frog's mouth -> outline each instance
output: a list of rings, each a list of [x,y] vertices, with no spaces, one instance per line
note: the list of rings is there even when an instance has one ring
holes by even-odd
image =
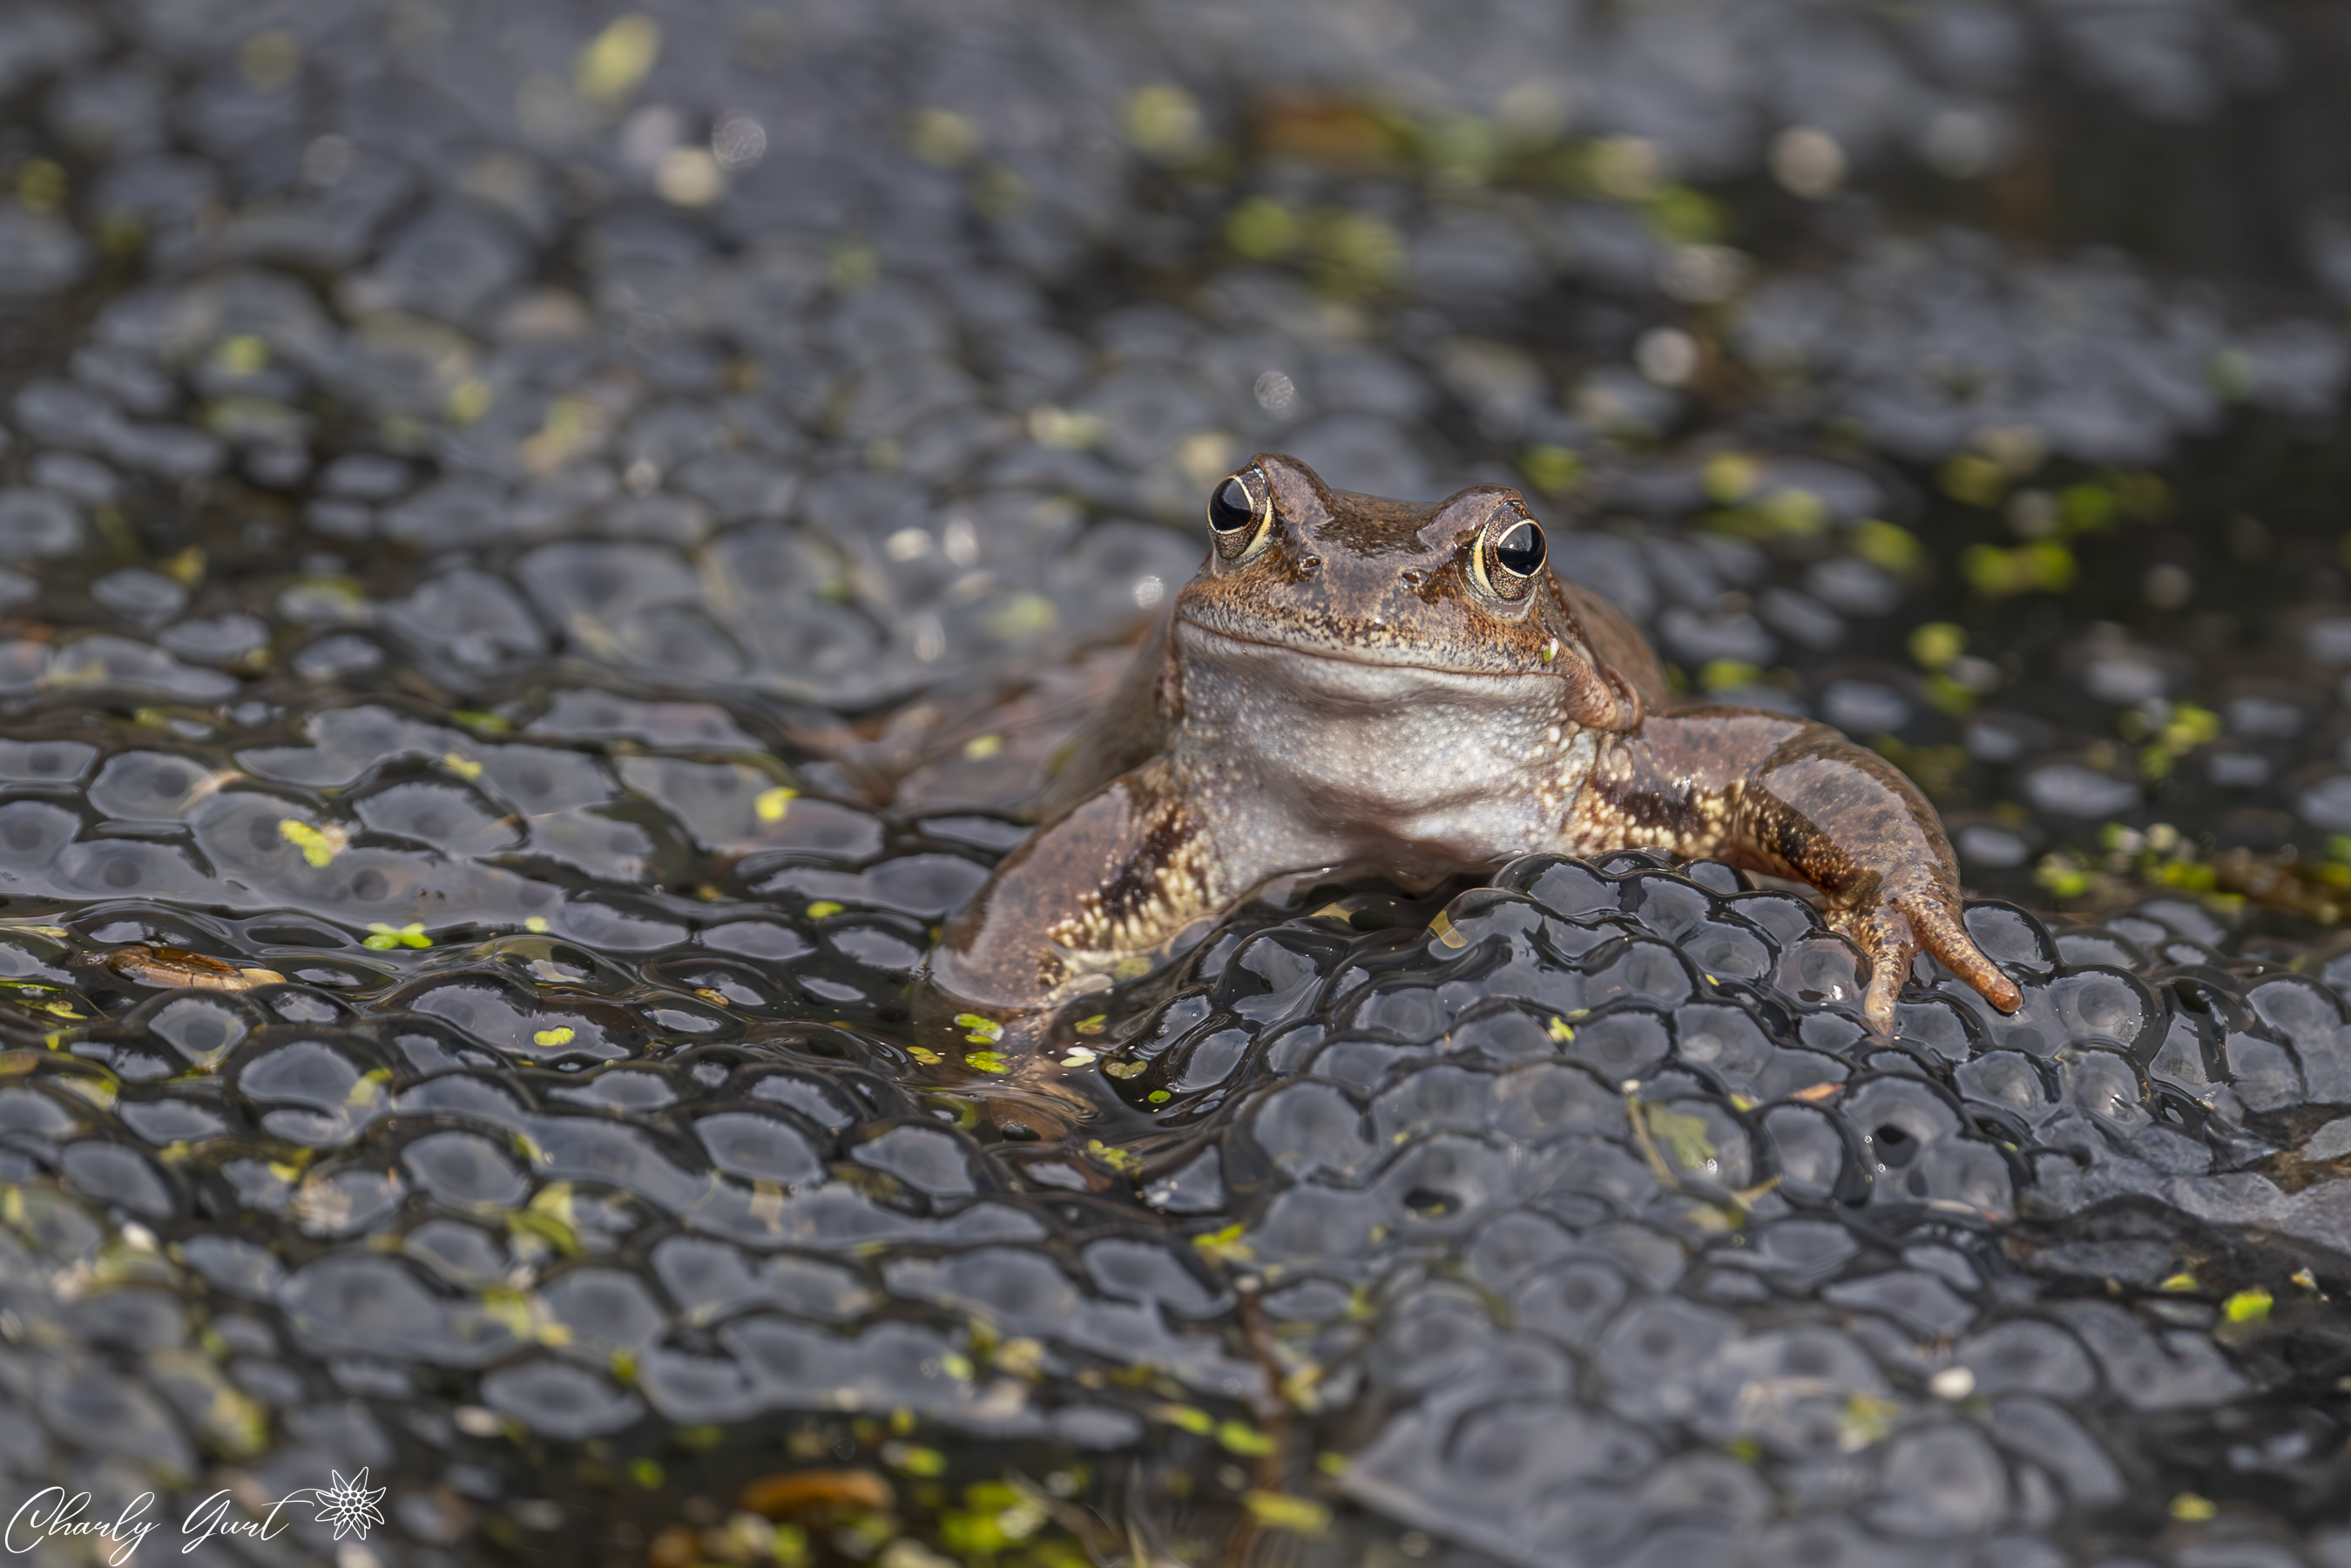
[[[1557,683],[1563,671],[1524,668],[1479,668],[1458,663],[1437,663],[1436,648],[1403,646],[1388,649],[1256,638],[1205,623],[1179,612],[1173,622],[1177,638],[1203,656],[1221,662],[1266,664],[1295,662],[1302,666],[1333,666],[1360,673],[1393,671],[1398,682],[1408,674],[1442,684],[1462,683],[1464,692],[1493,695],[1495,683]]]

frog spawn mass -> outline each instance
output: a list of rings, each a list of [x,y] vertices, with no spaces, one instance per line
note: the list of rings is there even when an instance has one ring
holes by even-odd
[[[16,1474],[131,1477],[187,1490],[207,1461],[239,1460],[289,1489],[323,1457],[435,1487],[402,1518],[411,1549],[463,1542],[481,1517],[563,1521],[580,1449],[674,1459],[674,1433],[889,1412],[933,1443],[1015,1442],[1040,1466],[1138,1455],[1152,1469],[1212,1468],[1202,1453],[1272,1451],[1292,1487],[1311,1452],[1346,1452],[1330,1552],[1389,1520],[1515,1563],[1998,1550],[2062,1555],[2155,1534],[2179,1497],[2219,1501],[2240,1530],[2331,1475],[2343,1155],[2351,1046],[2334,985],[2218,954],[2209,916],[2177,903],[2055,939],[2013,908],[1975,905],[1969,925],[2027,995],[2007,1017],[1949,977],[1913,989],[1890,1041],[1857,1021],[1857,956],[1800,902],[1714,867],[1625,853],[1593,868],[1538,856],[1438,907],[1364,893],[1284,919],[1255,910],[1103,1058],[1104,1082],[1165,1129],[1126,1147],[985,1144],[937,1115],[883,1034],[808,1022],[737,925],[624,964],[549,936],[430,953],[403,975],[364,946],[241,990],[192,991],[162,968],[164,941],[238,950],[215,922],[120,902],[50,932],[15,928],[5,1132],[16,1362],[32,1413]]]
[[[2045,157],[2066,180],[2151,126],[2254,123],[2302,67],[2257,7],[2079,18],[2064,7],[1761,8],[1342,27],[1314,5],[1108,17],[1004,5],[952,30],[892,13],[650,8],[654,26],[514,7],[309,5],[235,16],[162,1],[0,16],[5,486],[0,486],[5,1002],[0,1458],[10,1489],[163,1490],[172,1518],[230,1479],[271,1497],[369,1467],[392,1520],[366,1546],[381,1563],[541,1555],[734,1559],[1051,1555],[1067,1492],[1118,1518],[1095,1548],[1518,1562],[1837,1556],[2341,1563],[2339,1487],[2340,978],[2173,903],[2062,936],[1987,906],[1976,930],[2029,993],[2009,1020],[1928,977],[1887,1045],[1853,1021],[1853,956],[1793,903],[1706,867],[1528,865],[1447,906],[1358,889],[1238,922],[1164,1003],[1093,1040],[1101,1115],[1064,1145],[999,1142],[959,1091],[988,1066],[911,1058],[887,1017],[930,936],[1021,828],[936,795],[871,810],[796,734],[1161,602],[1197,561],[1201,487],[1243,451],[1279,444],[1353,489],[1426,498],[1472,481],[1581,476],[1541,504],[1560,559],[1639,620],[1693,684],[1895,738],[1978,791],[1954,829],[1976,876],[2167,818],[2261,846],[2341,831],[2344,632],[2325,486],[2244,493],[2236,459],[2325,429],[2341,386],[2339,217],[2180,224],[2182,233],[2260,235],[2310,298],[2275,317],[2256,298],[2034,232],[1990,238],[1971,195]],[[1364,169],[1351,85],[1416,106],[1418,163]],[[1933,220],[1913,229],[1823,189],[1835,162]],[[836,1468],[836,1503],[796,1510],[742,1482]],[[1581,172],[1567,185],[1493,183],[1514,139]],[[1906,636],[1928,614],[1965,622],[1966,650]],[[2105,115],[2044,154],[2021,126]],[[1492,78],[1494,59],[1544,62],[1531,95]],[[2197,615],[2257,607],[2241,647]],[[298,1520],[289,1552],[348,1549]]]
[[[1365,899],[1228,939],[1111,1073],[1131,1099],[1219,1132],[1210,1151],[1171,1150],[1145,1196],[1174,1212],[1249,1216],[1211,1243],[1259,1276],[1285,1383],[1348,1438],[1345,1496],[1506,1562],[1775,1561],[1819,1552],[1938,1561],[1985,1550],[2069,1560],[2198,1512],[2220,1478],[2181,1469],[2187,1454],[2228,1452],[2229,1490],[2278,1496],[2339,1463],[2335,1422],[2299,1404],[2337,1374],[2339,1348],[2285,1372],[2297,1333],[2333,1343],[2320,1278],[2346,1240],[2336,1149],[2334,1076],[2351,1068],[2341,996],[2331,985],[2220,957],[2209,915],[2174,903],[2056,938],[2019,910],[1979,904],[1969,927],[2023,986],[2025,1006],[2005,1018],[1948,976],[1907,1001],[1891,1043],[1855,1020],[1855,955],[1785,894],[1740,891],[1735,873],[1625,854],[1593,869],[1541,857],[1516,863],[1435,918],[1355,936],[1390,913]],[[2280,1249],[2255,1262],[2205,1227],[2263,1229]],[[2164,1442],[2128,1435],[2159,1416]]]

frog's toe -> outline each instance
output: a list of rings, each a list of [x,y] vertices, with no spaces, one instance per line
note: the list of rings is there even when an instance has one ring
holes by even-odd
[[[1938,900],[1907,911],[1922,947],[2002,1012],[2015,1012],[2023,1001],[2018,985],[1986,955],[1966,930],[1954,901]]]
[[[1883,1036],[1892,1036],[1896,1019],[1896,1008],[1906,967],[1883,960],[1874,960],[1872,978],[1863,999],[1864,1015],[1873,1031]]]
[[[1862,1000],[1864,1016],[1876,1033],[1891,1035],[1900,990],[1908,974],[1910,962],[1922,946],[1910,921],[1902,911],[1889,904],[1835,922],[1855,941],[1870,962],[1870,978]]]

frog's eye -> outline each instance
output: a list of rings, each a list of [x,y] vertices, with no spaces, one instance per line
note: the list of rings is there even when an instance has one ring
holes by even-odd
[[[1546,560],[1547,548],[1542,529],[1532,519],[1511,508],[1499,513],[1483,529],[1472,559],[1472,570],[1479,587],[1507,602],[1523,600],[1531,591],[1534,577]]]
[[[1234,562],[1254,552],[1269,534],[1272,513],[1270,495],[1258,471],[1249,470],[1228,478],[1211,494],[1207,510],[1215,547],[1221,559]]]

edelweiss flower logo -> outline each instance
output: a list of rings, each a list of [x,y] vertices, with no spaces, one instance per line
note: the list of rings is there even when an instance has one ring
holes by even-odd
[[[388,1489],[367,1490],[368,1469],[364,1467],[348,1481],[338,1472],[329,1471],[334,1484],[313,1490],[317,1522],[333,1525],[334,1539],[340,1540],[349,1532],[364,1542],[370,1530],[386,1522],[376,1503],[385,1496]]]

